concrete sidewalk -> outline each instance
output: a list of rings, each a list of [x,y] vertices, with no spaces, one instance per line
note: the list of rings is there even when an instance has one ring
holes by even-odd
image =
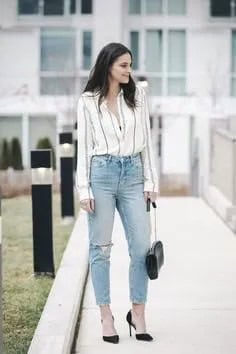
[[[103,342],[99,312],[96,306],[90,277],[87,286],[83,306],[80,327],[75,352],[82,354],[118,353],[131,354],[155,353],[168,354],[236,354],[236,237],[206,204],[201,199],[187,198],[161,198],[158,207],[159,235],[164,244],[166,261],[161,272],[159,280],[149,281],[149,299],[147,305],[146,319],[148,331],[155,337],[155,341],[149,343],[137,342],[134,336],[130,339],[125,316],[130,307],[128,291],[128,260],[127,248],[122,225],[118,213],[116,216],[113,237],[114,245],[112,251],[111,284],[112,306],[116,327],[120,337],[120,343],[116,345]]]

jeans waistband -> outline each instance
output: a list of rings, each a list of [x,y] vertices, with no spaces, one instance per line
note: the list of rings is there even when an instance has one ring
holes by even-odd
[[[105,158],[105,159],[110,161],[111,160],[124,160],[122,161],[130,160],[134,159],[140,156],[142,154],[140,152],[130,155],[124,156],[120,156],[108,154],[97,155],[93,155],[92,158],[96,157],[100,157]]]

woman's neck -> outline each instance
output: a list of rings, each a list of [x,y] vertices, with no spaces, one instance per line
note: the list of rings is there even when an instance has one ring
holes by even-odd
[[[108,99],[112,99],[116,98],[120,91],[120,84],[117,82],[110,82],[109,86],[109,90],[106,98]]]

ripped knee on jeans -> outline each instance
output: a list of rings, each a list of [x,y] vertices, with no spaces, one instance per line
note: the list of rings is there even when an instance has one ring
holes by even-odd
[[[97,249],[101,249],[103,255],[105,256],[109,256],[110,254],[111,246],[112,248],[113,244],[111,241],[110,243],[104,244],[92,244],[93,248]]]

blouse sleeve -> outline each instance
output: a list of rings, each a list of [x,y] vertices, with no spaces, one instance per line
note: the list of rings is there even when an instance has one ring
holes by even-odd
[[[145,148],[142,150],[141,155],[143,163],[144,169],[144,191],[155,192],[159,192],[159,184],[157,170],[154,158],[153,152],[153,148],[151,136],[150,122],[148,104],[146,94],[143,88],[141,88],[142,106],[142,111],[144,126],[145,139],[146,141]]]
[[[93,148],[93,143],[91,127],[89,119],[89,115],[86,107],[84,102],[84,98],[81,96],[78,101],[77,112],[77,136],[78,140],[77,149],[77,161],[76,182],[76,186],[78,190],[79,194],[79,200],[88,199],[94,199],[94,198],[90,184],[90,172],[91,160]]]

